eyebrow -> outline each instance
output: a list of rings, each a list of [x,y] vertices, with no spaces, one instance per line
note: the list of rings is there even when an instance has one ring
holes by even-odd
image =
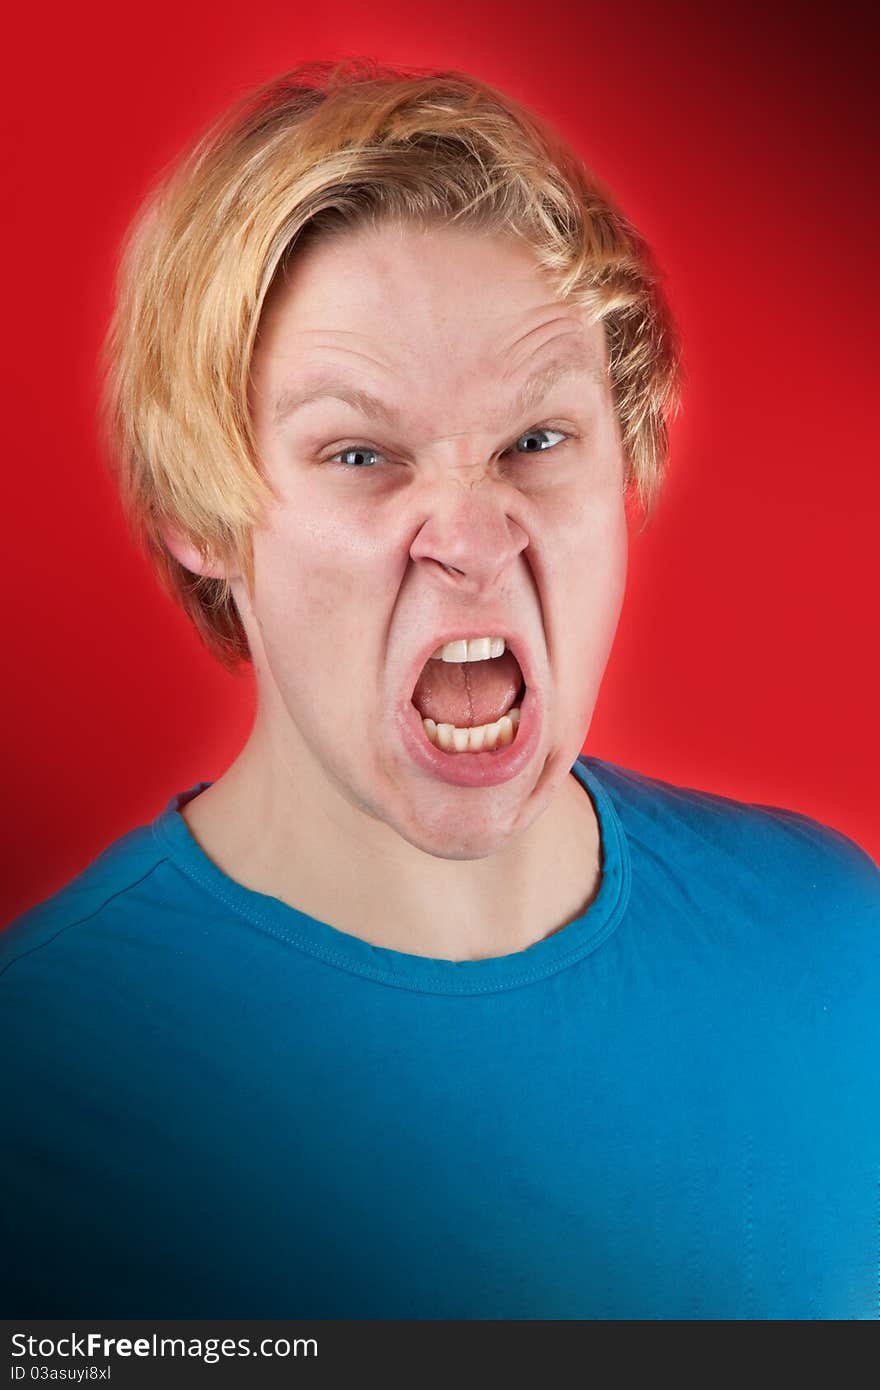
[[[334,378],[327,377],[314,382],[309,387],[286,388],[277,398],[274,413],[274,423],[277,428],[293,413],[313,402],[323,399],[334,399],[350,405],[366,416],[378,419],[391,428],[399,428],[402,413],[396,408],[385,403],[371,393]],[[605,377],[594,356],[580,349],[557,356],[530,375],[522,385],[513,403],[511,412],[514,417],[521,416],[532,410],[557,382],[567,376],[584,372],[600,384],[604,384]]]

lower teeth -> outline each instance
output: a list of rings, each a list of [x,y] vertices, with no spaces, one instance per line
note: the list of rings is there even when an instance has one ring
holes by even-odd
[[[509,745],[515,738],[520,718],[520,708],[514,707],[494,723],[470,728],[461,728],[445,723],[438,724],[430,718],[423,718],[422,723],[429,741],[446,752],[472,752],[489,751]]]

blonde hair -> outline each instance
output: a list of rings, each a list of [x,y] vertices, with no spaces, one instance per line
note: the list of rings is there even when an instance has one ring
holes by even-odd
[[[263,303],[296,246],[332,230],[383,221],[440,222],[520,237],[531,247],[559,297],[585,306],[606,333],[610,382],[625,452],[627,488],[650,516],[658,497],[668,452],[667,421],[678,402],[680,371],[677,337],[648,247],[560,135],[516,101],[466,73],[381,67],[369,59],[303,64],[249,93],[220,118],[159,180],[144,201],[122,244],[114,311],[102,346],[101,431],[125,516],[167,592],[182,605],[210,650],[230,670],[251,654],[228,580],[193,574],[168,553],[161,526],[175,527],[204,557],[237,567],[253,591],[252,531],[275,498],[256,453],[248,402],[250,368]]]

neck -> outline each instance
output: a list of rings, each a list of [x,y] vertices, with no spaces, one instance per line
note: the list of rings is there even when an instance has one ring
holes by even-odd
[[[198,843],[223,872],[247,888],[277,898],[313,918],[376,945],[411,954],[454,960],[473,960],[519,952],[577,919],[596,895],[600,881],[598,825],[590,797],[572,773],[530,826],[494,854],[478,859],[443,859],[416,848],[383,822],[353,806],[304,761],[271,753],[258,721],[244,750],[221,778],[183,809],[184,819]]]

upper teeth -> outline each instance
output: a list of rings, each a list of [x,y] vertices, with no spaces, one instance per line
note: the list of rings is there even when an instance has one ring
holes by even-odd
[[[433,653],[430,659],[459,663],[483,660],[501,656],[506,648],[505,638],[497,637],[479,637],[470,639],[461,639],[448,642]]]

